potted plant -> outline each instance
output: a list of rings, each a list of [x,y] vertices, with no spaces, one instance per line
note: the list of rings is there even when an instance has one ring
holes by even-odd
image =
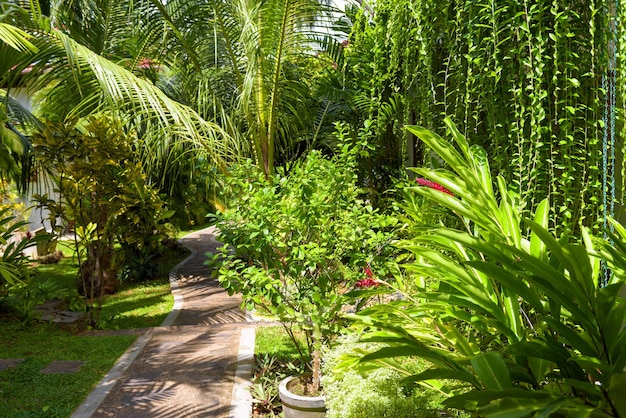
[[[305,334],[312,358],[310,379],[302,385],[302,395],[320,396],[321,351],[323,343],[339,331],[341,310],[347,299],[346,293],[359,279],[363,279],[365,266],[378,264],[378,260],[383,258],[396,219],[380,214],[362,199],[355,172],[357,152],[355,147],[343,146],[340,153],[330,159],[314,150],[287,173],[279,173],[268,180],[249,163],[241,165],[227,180],[231,209],[218,214],[219,239],[226,244],[220,255],[219,281],[229,292],[242,294],[245,306],[276,317],[284,324],[297,324]],[[319,396],[314,403],[314,409],[324,410]],[[282,390],[288,389],[293,379],[280,385]],[[297,397],[284,403],[296,402],[301,409],[301,399]]]

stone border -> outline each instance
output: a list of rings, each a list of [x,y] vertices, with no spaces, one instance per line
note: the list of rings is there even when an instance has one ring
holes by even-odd
[[[233,390],[231,398],[231,406],[229,418],[238,418],[250,416],[252,411],[252,397],[249,389],[250,385],[250,378],[252,375],[252,369],[254,361],[255,335],[256,333],[254,328],[245,328],[241,330],[236,370],[233,383]]]
[[[197,255],[197,250],[187,247],[192,253],[186,258],[173,267],[169,274],[169,279],[171,292],[174,298],[174,304],[172,310],[165,319],[161,325],[162,326],[172,326],[183,307],[184,299],[178,285],[178,273],[181,267],[192,259]],[[188,234],[184,237],[187,237],[202,231],[202,230]]]

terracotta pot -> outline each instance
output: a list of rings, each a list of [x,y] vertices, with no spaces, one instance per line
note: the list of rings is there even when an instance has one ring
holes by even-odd
[[[285,418],[324,418],[326,415],[325,400],[324,396],[318,396],[312,397],[296,395],[289,390],[291,382],[299,379],[299,376],[292,376],[286,378],[279,383],[279,395],[282,402],[284,415]]]

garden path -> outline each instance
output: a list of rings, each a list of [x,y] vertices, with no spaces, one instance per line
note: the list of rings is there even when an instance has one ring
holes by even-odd
[[[206,252],[215,251],[219,244],[215,238],[215,229],[211,227],[186,236],[179,241],[192,251],[192,255],[173,269],[170,275],[175,301],[174,308],[161,327],[152,328],[142,335],[74,413],[71,418],[129,417],[242,417],[250,408],[243,385],[251,368],[255,324],[246,320],[245,312],[240,309],[241,297],[230,297],[209,274],[209,270],[204,264]]]

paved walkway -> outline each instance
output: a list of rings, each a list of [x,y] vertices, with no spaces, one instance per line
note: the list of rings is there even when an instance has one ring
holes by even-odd
[[[215,250],[219,244],[215,241],[214,228],[209,228],[191,234],[181,239],[181,243],[192,250],[192,255],[173,270],[170,279],[174,278],[172,289],[175,296],[174,309],[161,327],[153,328],[139,338],[72,416],[72,418],[127,417],[200,417],[235,418],[246,417],[250,407],[243,387],[251,366],[255,323],[247,322],[245,314],[239,307],[242,300],[238,297],[229,297],[216,280],[209,277],[207,267],[203,265],[206,252]]]

